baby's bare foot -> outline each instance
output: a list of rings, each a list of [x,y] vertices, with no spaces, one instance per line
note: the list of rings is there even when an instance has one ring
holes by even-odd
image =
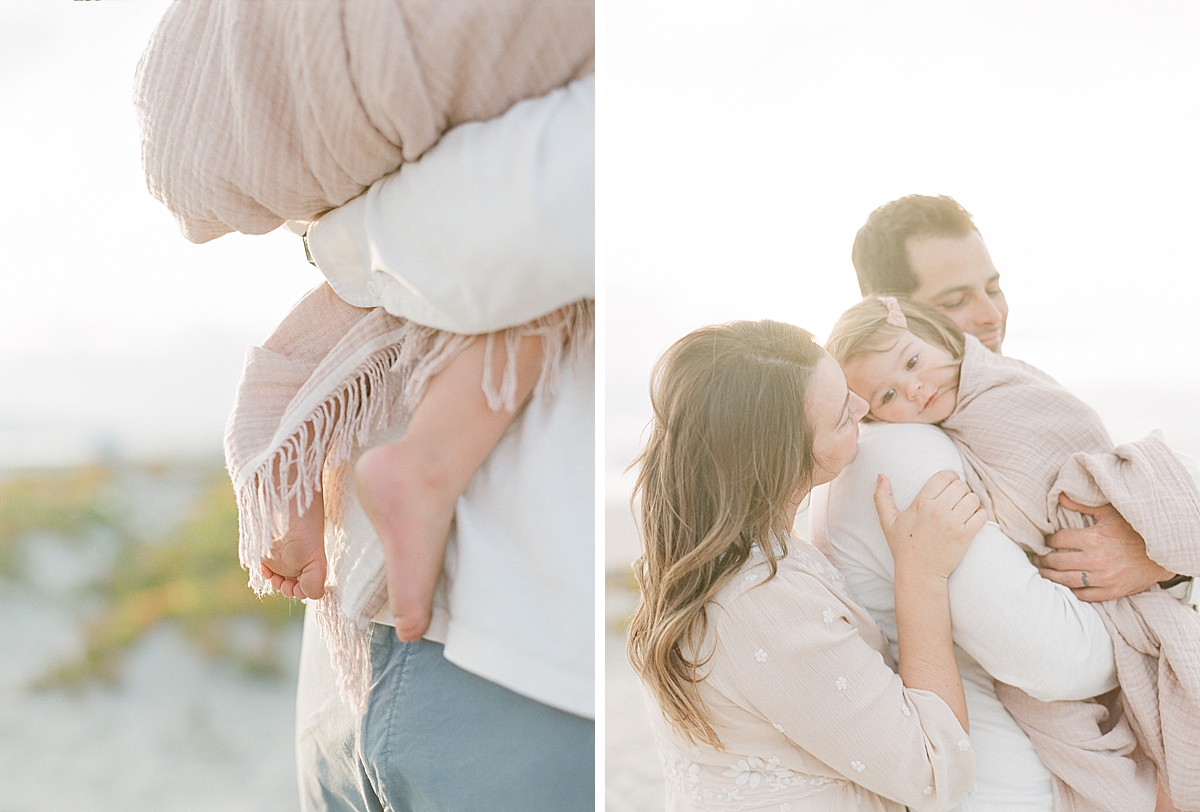
[[[284,536],[274,541],[270,553],[261,559],[262,574],[271,582],[273,587],[288,597],[300,599],[318,599],[324,595],[327,566],[324,545],[324,527],[323,504],[321,493],[316,493],[312,503],[301,517],[293,506],[290,517],[288,529]]]
[[[427,630],[431,620],[434,591],[442,568],[447,539],[458,494],[447,481],[436,453],[423,453],[416,444],[403,438],[395,443],[375,447],[363,453],[355,467],[355,482],[360,503],[379,536],[385,556],[390,609],[394,618],[397,636],[406,643],[420,639]]]

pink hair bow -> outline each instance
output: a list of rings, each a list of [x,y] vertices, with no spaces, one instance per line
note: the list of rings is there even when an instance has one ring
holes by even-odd
[[[889,325],[903,329],[907,329],[907,321],[905,316],[901,310],[896,298],[888,296],[881,296],[877,298],[885,307],[888,313],[886,321]]]

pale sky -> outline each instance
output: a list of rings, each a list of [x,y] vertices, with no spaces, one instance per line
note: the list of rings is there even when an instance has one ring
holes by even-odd
[[[849,257],[854,234],[874,207],[907,193],[950,194],[972,212],[1000,273],[1011,308],[1006,352],[1045,368],[1099,409],[1119,441],[1161,425],[1175,444],[1199,454],[1200,365],[1195,361],[1200,285],[1195,239],[1200,177],[1200,9],[1187,2],[793,2],[746,4],[609,2],[602,13],[599,111],[599,268],[606,285],[606,396],[609,471],[625,465],[649,416],[646,390],[651,362],[675,339],[697,326],[734,319],[771,317],[802,325],[822,338],[840,313],[860,297]]]
[[[598,230],[610,463],[631,455],[647,416],[645,390],[651,362],[670,342],[696,326],[736,318],[780,317],[822,335],[858,294],[848,256],[853,234],[873,207],[906,193],[951,193],[973,213],[1002,276],[1012,309],[1007,352],[1040,365],[1085,395],[1123,404],[1114,418],[1135,427],[1192,426],[1200,384],[1193,349],[1200,279],[1192,246],[1200,175],[1200,12],[1191,2],[936,2],[760,0],[752,4],[617,0],[599,3]],[[161,0],[0,0],[0,232],[7,250],[0,271],[0,467],[112,441],[130,453],[216,448],[247,344],[261,341],[301,294],[320,280],[292,235],[227,236],[200,247],[186,242],[165,209],[145,192],[131,95],[133,67],[166,3]]]
[[[29,462],[73,462],[99,443],[133,454],[219,452],[221,432],[232,401],[246,344],[261,342],[303,292],[320,282],[319,273],[305,262],[298,238],[283,232],[260,237],[227,236],[200,247],[187,242],[164,207],[147,194],[140,165],[140,146],[132,101],[133,67],[167,3],[160,1],[0,0],[0,190],[0,230],[6,250],[0,273],[0,391],[0,467]]]

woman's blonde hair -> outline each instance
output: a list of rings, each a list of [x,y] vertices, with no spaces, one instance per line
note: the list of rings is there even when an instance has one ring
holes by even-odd
[[[699,329],[679,340],[658,360],[652,376],[651,397],[654,414],[649,439],[635,463],[640,465],[634,496],[641,501],[640,520],[644,553],[633,566],[642,594],[628,631],[629,658],[673,728],[689,741],[722,746],[698,689],[698,671],[709,659],[698,650],[707,630],[706,605],[758,547],[769,564],[773,578],[790,532],[787,508],[795,493],[813,477],[813,433],[804,413],[806,385],[824,353],[809,333],[797,327],[773,321],[739,322]]]
[[[935,310],[902,297],[894,298],[895,302],[907,323],[907,329],[888,323],[890,309],[887,303],[890,297],[868,296],[842,314],[834,326],[826,343],[826,349],[836,362],[843,367],[853,356],[865,353],[885,352],[894,346],[906,329],[931,344],[947,351],[956,362],[962,359],[965,349],[965,336],[957,326]]]

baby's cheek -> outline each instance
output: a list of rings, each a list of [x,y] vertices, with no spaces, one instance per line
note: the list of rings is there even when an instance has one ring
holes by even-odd
[[[866,416],[877,422],[895,422],[895,418],[886,409],[882,410],[870,409]]]

